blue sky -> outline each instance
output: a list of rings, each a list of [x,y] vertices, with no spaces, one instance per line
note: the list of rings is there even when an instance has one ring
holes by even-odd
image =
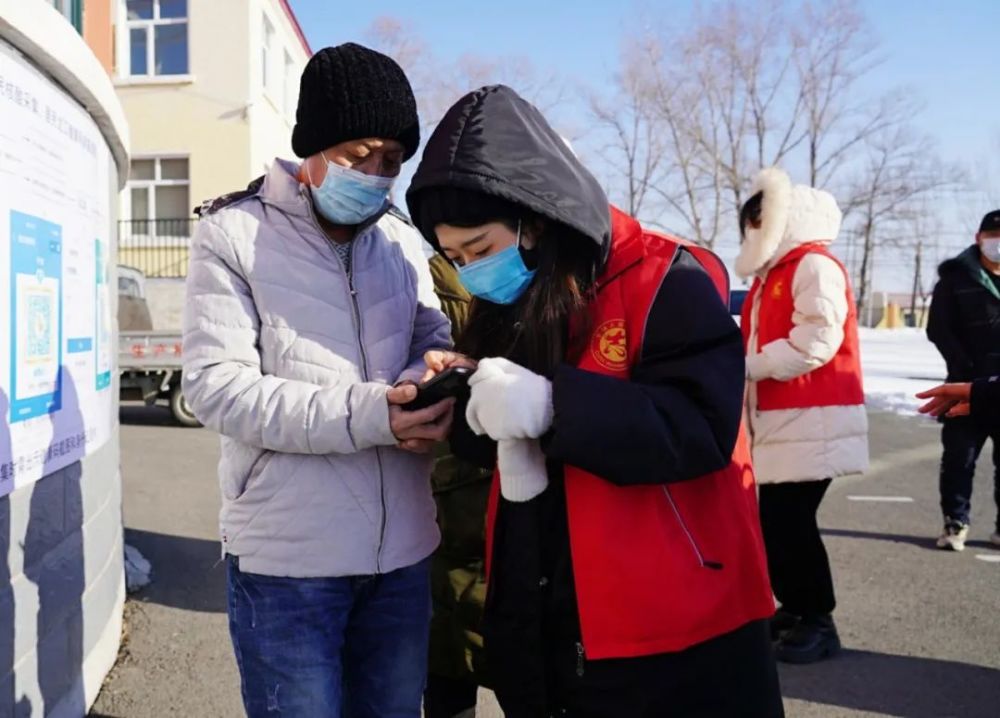
[[[697,4],[692,0],[672,0],[656,4],[653,0],[591,0],[577,1],[503,0],[499,2],[459,2],[440,0],[391,0],[357,3],[329,0],[289,0],[314,50],[347,41],[364,41],[365,31],[378,16],[391,16],[411,25],[439,59],[447,61],[468,53],[484,56],[520,56],[528,58],[537,68],[554,71],[567,80],[598,87],[609,80],[617,66],[622,37],[646,8],[656,8],[650,13],[683,30]],[[995,187],[1000,189],[1000,77],[1000,3],[993,0],[870,0],[861,3],[885,61],[863,81],[864,89],[873,93],[903,87],[925,106],[914,122],[916,128],[934,138],[942,158],[972,165],[988,157]],[[961,235],[952,241],[964,242],[967,229],[988,207],[985,198],[962,213],[978,215],[962,222]]]
[[[525,56],[539,67],[551,67],[572,80],[589,81],[610,76],[616,66],[622,34],[644,4],[609,0],[584,2],[524,0],[504,0],[500,2],[448,2],[440,0],[384,0],[377,2],[356,3],[328,0],[290,0],[313,49],[363,38],[364,31],[377,16],[387,15],[411,22],[437,55],[446,59],[468,53]],[[972,159],[987,151],[993,136],[1000,131],[1000,38],[1000,4],[992,0],[870,0],[862,5],[882,46],[885,62],[869,79],[872,88],[906,86],[926,103],[918,125],[938,139],[943,153]],[[694,3],[684,0],[671,0],[679,25],[683,27]]]

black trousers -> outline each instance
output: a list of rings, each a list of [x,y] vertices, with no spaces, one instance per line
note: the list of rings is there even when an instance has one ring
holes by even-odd
[[[572,649],[548,657],[554,682],[551,699],[553,717],[560,718],[782,718],[784,713],[779,681],[771,646],[768,621],[753,621],[737,630],[680,652],[637,658],[586,661],[582,666]],[[508,710],[500,701],[509,718],[535,715]]]
[[[940,473],[940,486],[941,506],[944,516],[965,524],[970,524],[971,502],[976,464],[988,438],[992,438],[993,448],[992,457],[995,469],[994,478],[994,497],[997,508],[996,527],[1000,532],[1000,429],[994,428],[992,432],[969,417],[945,420],[942,431],[943,452]]]
[[[819,532],[816,515],[819,506],[831,482],[826,480],[761,485],[759,493],[760,516],[773,592],[784,609],[796,615],[810,617],[832,613],[835,607],[835,597],[829,559]]]
[[[458,679],[439,676],[430,673],[428,677],[427,685],[424,695],[424,718],[451,718],[465,711],[476,708],[477,702],[478,685],[470,678]]]

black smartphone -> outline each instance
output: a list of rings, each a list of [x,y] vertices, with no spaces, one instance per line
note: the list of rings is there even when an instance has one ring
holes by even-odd
[[[411,402],[401,405],[402,410],[413,411],[429,407],[447,398],[459,397],[468,391],[468,381],[474,371],[466,367],[455,366],[447,369],[421,384],[417,386],[418,392],[417,397]]]

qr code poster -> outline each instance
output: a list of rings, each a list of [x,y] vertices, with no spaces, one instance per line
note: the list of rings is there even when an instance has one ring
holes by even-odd
[[[111,385],[113,358],[113,336],[112,299],[110,295],[109,268],[103,243],[99,239],[95,243],[96,288],[95,364],[96,378],[95,388],[99,391],[108,389]]]
[[[57,360],[57,328],[54,323],[57,319],[57,304],[55,295],[50,287],[26,291],[24,304],[26,312],[25,324],[27,328],[25,359],[28,364],[39,363],[50,363]]]
[[[119,403],[115,384],[117,338],[114,271],[117,192],[117,171],[107,142],[90,113],[19,54],[0,51],[0,84],[25,90],[37,103],[38,111],[8,102],[0,112],[0,282],[0,498],[104,448],[114,436]]]
[[[62,253],[61,228],[56,224],[20,213],[11,212],[11,300],[15,325],[12,329],[12,395],[10,399],[10,422],[14,423],[55,412],[61,408],[60,378],[62,335],[61,311]]]

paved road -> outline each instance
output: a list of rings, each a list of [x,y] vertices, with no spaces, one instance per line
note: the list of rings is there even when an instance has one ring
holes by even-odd
[[[904,716],[908,718],[996,718],[1000,712],[1000,555],[985,542],[993,520],[992,485],[985,461],[977,477],[973,541],[963,555],[934,551],[932,539],[939,527],[935,482],[939,434],[933,423],[887,415],[872,416],[873,472],[866,480],[835,482],[820,513],[836,574],[840,604],[837,615],[846,650],[838,660],[812,667],[782,667],[782,683],[789,717]],[[217,441],[209,432],[175,428],[165,410],[127,407],[121,413],[127,542],[139,548],[154,564],[155,582],[127,604],[128,638],[122,657],[91,714],[119,718],[225,718],[240,716],[238,680],[228,641],[222,572],[215,528],[219,499],[215,479]],[[910,496],[912,503],[862,502],[850,496]],[[480,712],[486,718],[501,716],[494,706]]]

